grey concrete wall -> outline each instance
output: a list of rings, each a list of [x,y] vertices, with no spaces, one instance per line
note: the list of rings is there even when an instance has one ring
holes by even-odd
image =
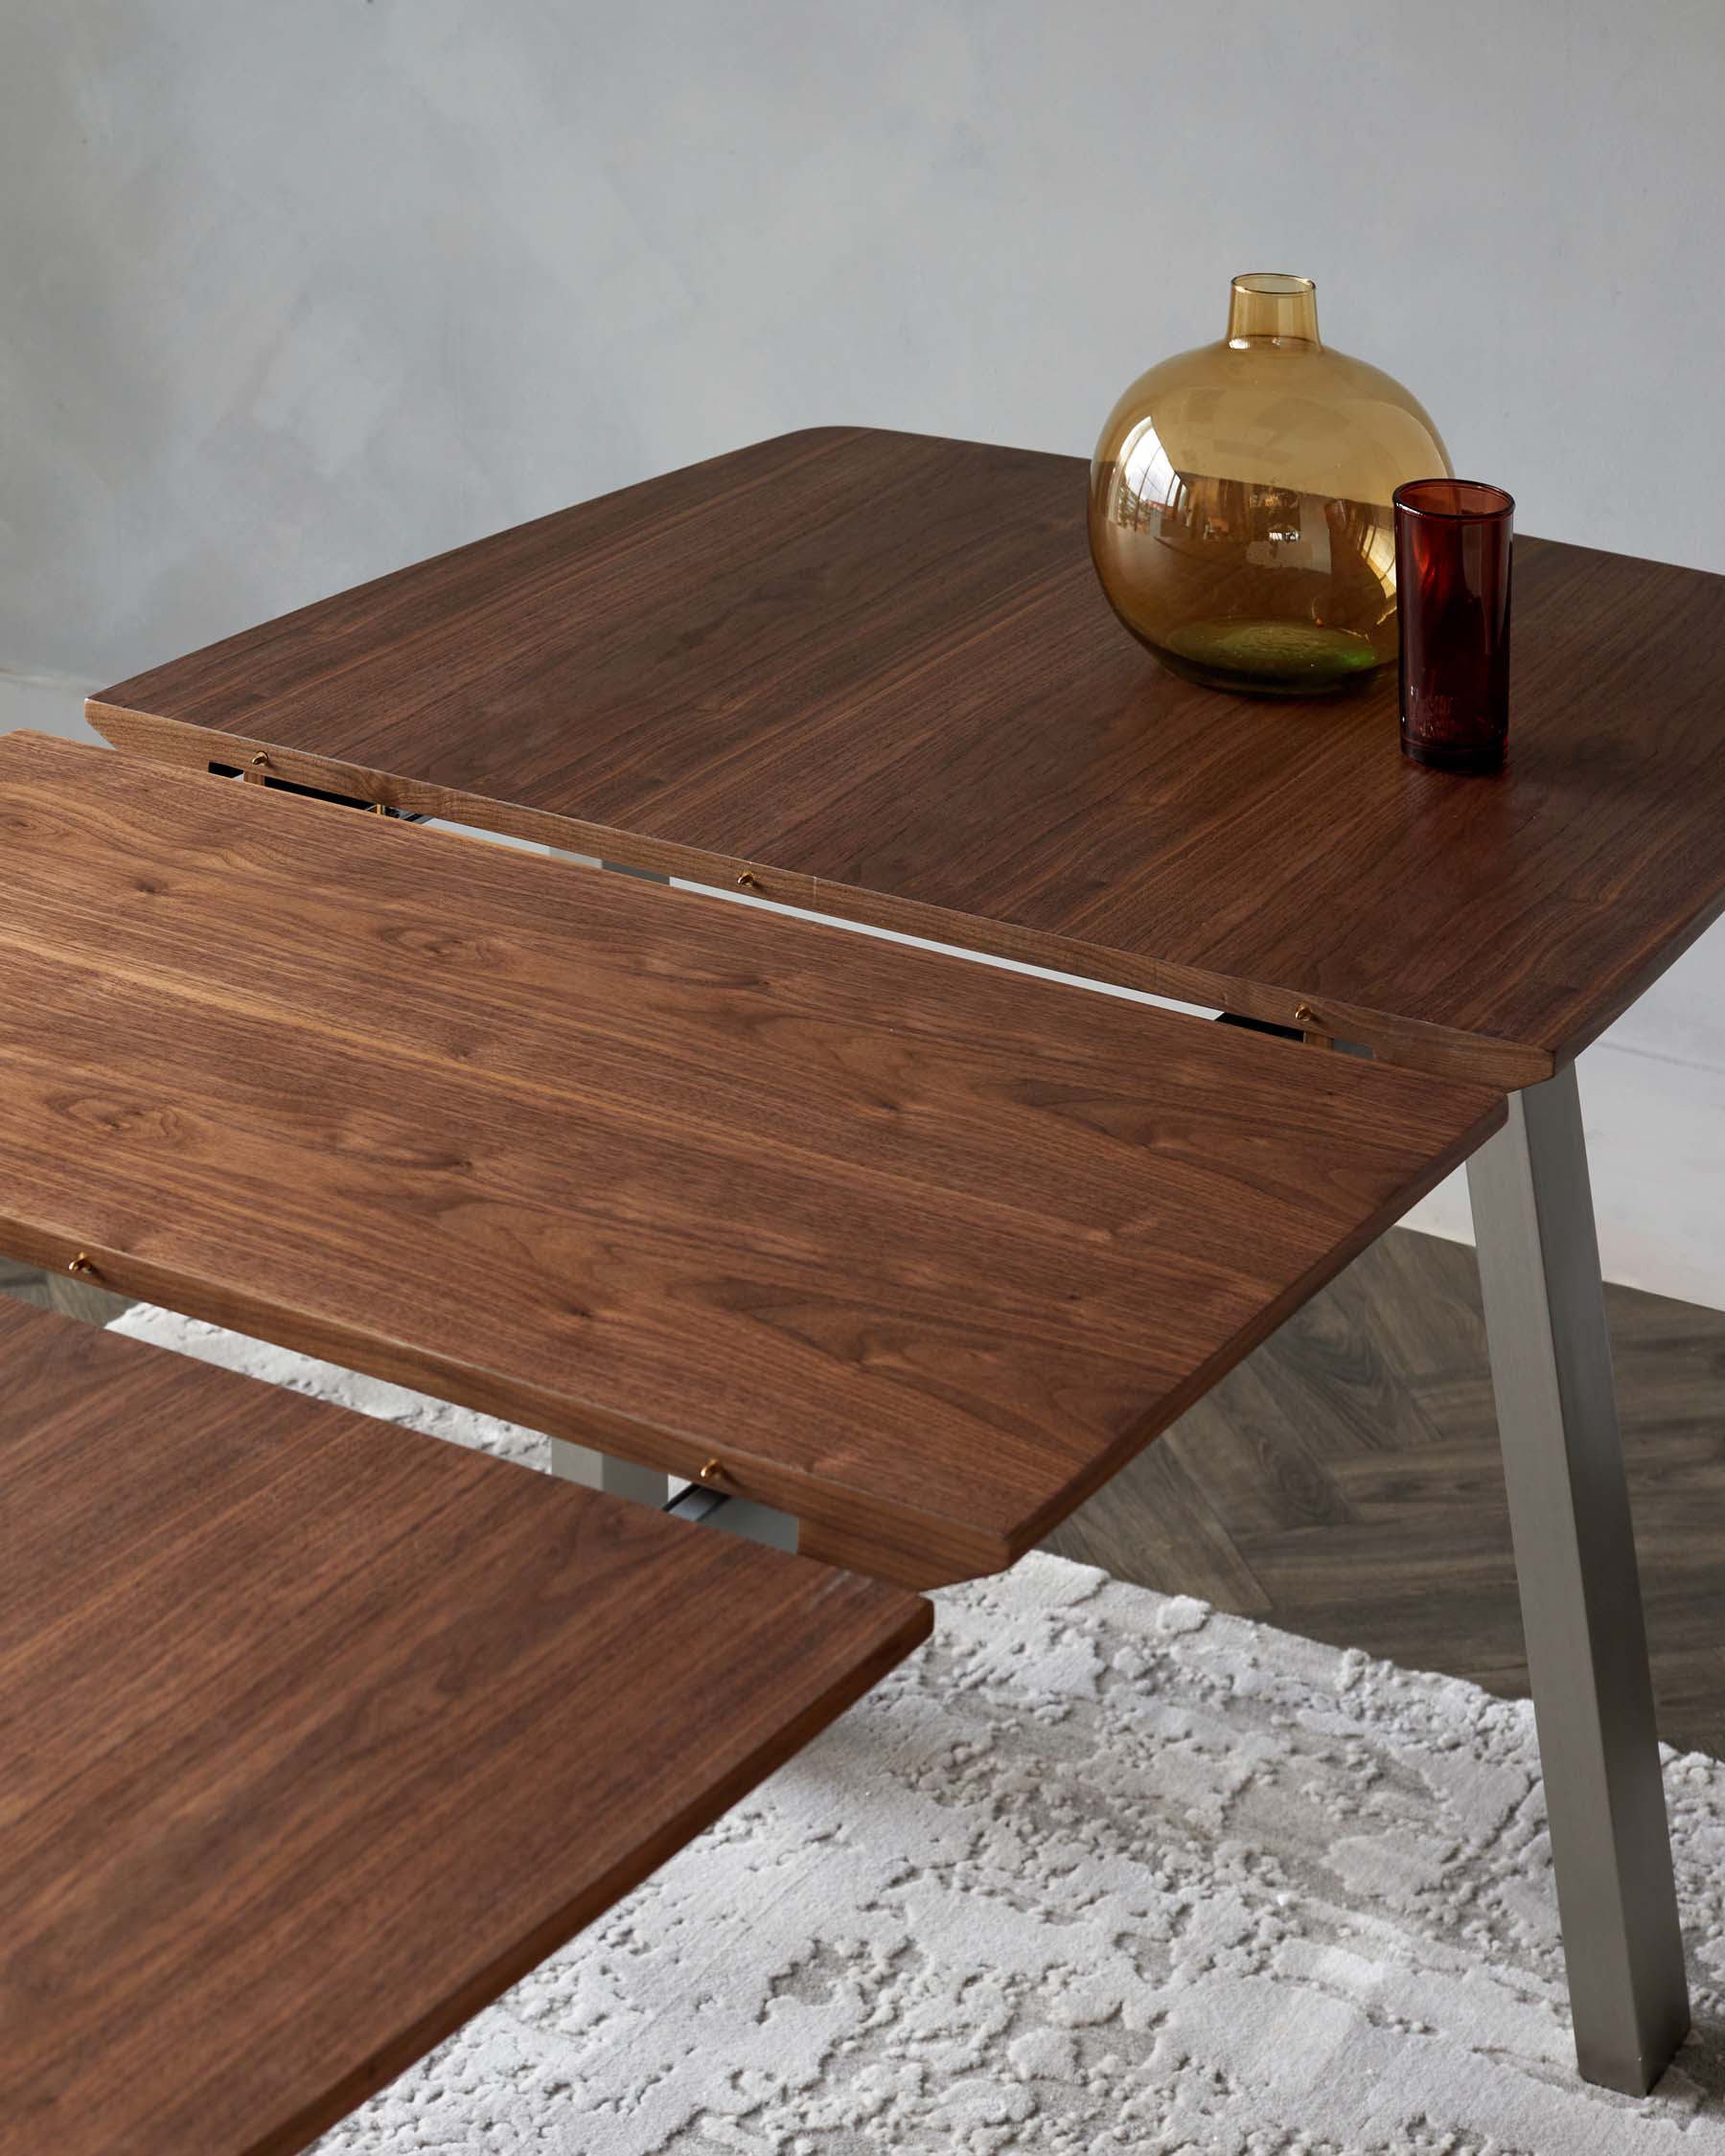
[[[1153,356],[1219,333],[1231,271],[1284,266],[1318,278],[1326,336],[1404,377],[1438,420],[1460,466],[1513,487],[1526,529],[1725,569],[1725,430],[1714,422],[1725,310],[1714,228],[1725,188],[1725,10],[1714,0],[1280,1],[828,0],[6,0],[0,11],[0,667],[111,677],[474,534],[784,427],[838,418],[1085,451],[1119,386]]]

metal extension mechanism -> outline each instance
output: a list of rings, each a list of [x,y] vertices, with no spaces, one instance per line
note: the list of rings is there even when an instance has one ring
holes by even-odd
[[[550,1441],[552,1473],[562,1479],[675,1515],[681,1520],[706,1525],[780,1550],[796,1551],[799,1525],[794,1516],[694,1480],[669,1497],[670,1479],[666,1473],[553,1437]]]
[[[1509,1098],[1507,1124],[1469,1160],[1468,1175],[1579,2071],[1585,2079],[1639,2096],[1657,2080],[1689,2030],[1690,2020],[1641,1599],[1576,1072],[1573,1066]]]
[[[661,1509],[665,1507],[670,1479],[662,1470],[655,1470],[555,1437],[550,1440],[552,1475],[610,1495]]]
[[[691,1482],[666,1501],[661,1508],[664,1512],[674,1514],[691,1524],[712,1524],[717,1513],[733,1502],[726,1494]]]
[[[682,1520],[710,1526],[792,1553],[797,1549],[798,1524],[794,1517],[746,1499],[727,1494],[692,1481],[662,1504],[662,1510]]]

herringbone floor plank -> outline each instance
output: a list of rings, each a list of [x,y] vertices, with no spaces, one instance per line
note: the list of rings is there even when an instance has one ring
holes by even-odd
[[[1056,1533],[1048,1547],[1116,1574],[1413,1665],[1466,1676],[1504,1695],[1525,1696],[1528,1681],[1473,1250],[1399,1229],[1387,1235]],[[1725,1314],[1611,1285],[1607,1295],[1662,1733],[1672,1744],[1725,1755]]]

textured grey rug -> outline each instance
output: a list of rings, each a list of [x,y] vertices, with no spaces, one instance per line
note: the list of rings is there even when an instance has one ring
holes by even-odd
[[[1725,2151],[1725,1765],[1696,1755],[1668,1761],[1668,1779],[1699,2030],[1653,2097],[1640,2103],[1579,2086],[1574,2076],[1530,1711],[1452,1680],[1413,1674],[1038,1556],[1002,1578],[944,1594],[932,1645],[645,1887],[319,2145],[343,2156],[538,2150],[578,2156],[846,2156],[859,2151],[1227,2151],[1231,2156],[1503,2156]],[[119,1328],[531,1462],[540,1439],[159,1312],[135,1310]]]

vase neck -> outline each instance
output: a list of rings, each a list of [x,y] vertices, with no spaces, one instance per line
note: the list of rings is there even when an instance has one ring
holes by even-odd
[[[1314,284],[1310,279],[1279,273],[1257,272],[1235,276],[1231,285],[1227,343],[1237,348],[1265,343],[1321,350]]]

